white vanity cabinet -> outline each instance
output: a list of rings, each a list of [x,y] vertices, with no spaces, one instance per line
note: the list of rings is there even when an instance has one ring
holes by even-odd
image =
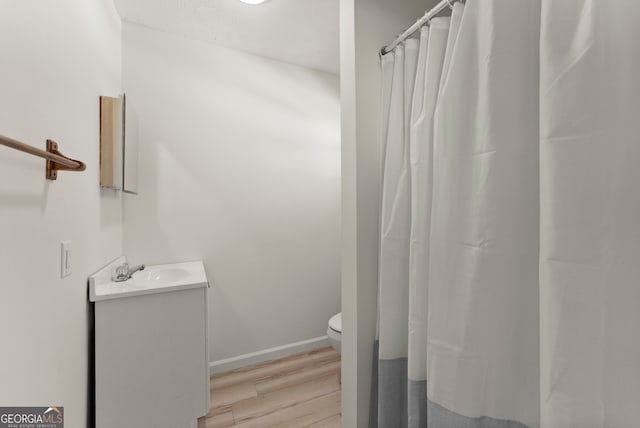
[[[95,419],[97,428],[191,428],[198,417],[206,415],[209,409],[209,385],[207,329],[207,300],[208,284],[201,261],[149,267],[133,275],[129,281],[118,283],[110,281],[101,283],[95,276],[93,285],[90,277],[90,298],[95,304]]]

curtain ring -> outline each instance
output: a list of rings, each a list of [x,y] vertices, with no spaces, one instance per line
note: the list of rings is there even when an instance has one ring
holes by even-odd
[[[456,1],[457,0],[447,0],[447,2],[451,10],[453,10],[453,7]]]

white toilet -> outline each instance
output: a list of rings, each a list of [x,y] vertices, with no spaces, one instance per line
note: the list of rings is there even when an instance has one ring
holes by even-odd
[[[341,352],[341,336],[342,330],[341,313],[338,313],[330,318],[328,324],[327,335],[330,343],[333,348],[339,353]]]

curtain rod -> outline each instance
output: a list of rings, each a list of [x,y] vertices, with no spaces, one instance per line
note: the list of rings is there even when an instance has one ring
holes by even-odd
[[[402,33],[392,42],[388,45],[381,48],[380,51],[380,57],[392,51],[396,46],[409,37],[425,24],[435,16],[448,7],[453,9],[453,4],[457,1],[463,1],[461,0],[441,0],[438,4],[428,11],[410,27]]]

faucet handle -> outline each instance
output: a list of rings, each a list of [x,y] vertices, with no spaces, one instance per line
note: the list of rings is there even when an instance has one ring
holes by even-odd
[[[123,277],[128,275],[129,271],[129,264],[126,262],[116,268],[115,276],[118,277]]]

